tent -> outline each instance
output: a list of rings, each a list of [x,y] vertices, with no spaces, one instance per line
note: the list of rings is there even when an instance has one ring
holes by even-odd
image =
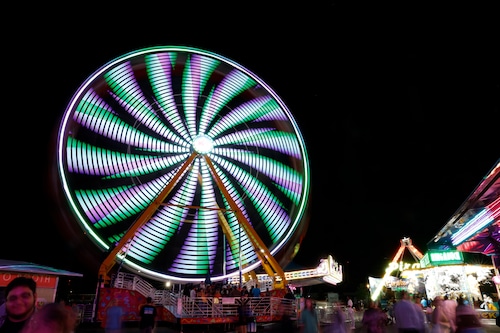
[[[59,281],[59,277],[63,276],[78,277],[83,277],[83,274],[55,268],[24,261],[19,261],[0,259],[0,304],[4,304],[4,299],[3,290],[11,280],[19,276],[28,276],[33,278],[37,284],[37,306],[41,306],[49,302],[54,302]]]

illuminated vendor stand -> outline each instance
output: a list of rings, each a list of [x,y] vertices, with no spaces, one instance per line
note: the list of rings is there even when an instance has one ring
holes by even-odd
[[[470,299],[484,299],[478,287],[482,282],[493,283],[496,291],[486,296],[498,299],[500,292],[500,181],[500,158],[486,174],[468,197],[427,245],[429,251],[425,257],[420,258],[421,267],[415,268],[415,264],[401,271],[402,260],[398,253],[388,267],[384,278],[369,278],[371,297],[374,301],[379,297],[384,287],[394,286],[400,290],[406,288],[409,292],[421,283],[411,282],[423,280],[428,299],[433,299],[437,294],[454,296],[461,293]],[[481,254],[490,258],[492,265],[470,265],[464,262],[463,253],[476,254]],[[400,250],[411,249],[411,241],[407,238],[403,238]],[[396,268],[398,276],[394,277]]]
[[[482,295],[480,289],[480,284],[490,280],[493,274],[493,265],[472,265],[464,262],[463,252],[457,251],[429,251],[424,256],[420,262],[420,269],[416,270],[407,270],[401,273],[401,278],[414,283],[420,283],[425,286],[425,291],[427,298],[432,300],[437,296],[447,296],[451,299],[456,299],[460,297],[465,297],[471,304],[475,301],[482,300]]]
[[[389,292],[396,292],[404,290],[413,295],[419,295],[431,300],[438,296],[447,296],[452,299],[465,296],[470,302],[483,300],[480,288],[481,284],[490,281],[493,275],[494,269],[493,265],[476,265],[465,263],[463,253],[455,250],[432,250],[423,255],[412,245],[411,239],[403,238],[399,249],[392,261],[387,267],[383,278],[369,278],[369,283],[372,300],[390,298]],[[414,259],[413,263],[403,261],[403,254],[404,250],[409,250]]]
[[[428,244],[428,249],[445,250],[457,250],[461,252],[481,254],[491,258],[491,261],[494,268],[494,275],[490,280],[495,284],[496,292],[495,298],[498,298],[500,291],[500,273],[499,271],[500,263],[500,160],[499,158],[490,170],[489,170],[469,196],[450,218]]]

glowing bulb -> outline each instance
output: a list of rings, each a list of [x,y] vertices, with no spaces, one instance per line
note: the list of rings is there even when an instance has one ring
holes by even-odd
[[[202,154],[206,154],[210,152],[213,148],[213,140],[207,136],[205,135],[199,135],[194,139],[193,143],[193,147],[198,153]]]

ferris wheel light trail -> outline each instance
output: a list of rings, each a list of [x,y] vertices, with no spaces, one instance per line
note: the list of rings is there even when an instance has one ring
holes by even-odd
[[[298,239],[309,204],[310,172],[307,150],[298,126],[290,111],[276,93],[255,74],[237,63],[218,54],[195,48],[175,46],[158,46],[129,52],[108,62],[87,78],[68,103],[59,128],[57,143],[57,160],[61,186],[76,221],[94,243],[103,251],[116,253],[116,258],[123,266],[152,279],[177,283],[203,281],[209,274],[212,281],[221,281],[233,277],[241,271],[247,273],[262,265],[259,251],[254,251],[254,245],[268,249],[267,257],[273,257],[286,249],[287,244]],[[252,227],[245,228],[237,242],[236,237],[242,218]],[[101,271],[107,270],[115,264],[106,261]],[[212,176],[215,172],[218,176],[219,186]],[[139,225],[135,233],[128,231]],[[184,165],[189,165],[179,174]]]
[[[196,137],[195,137],[193,141],[193,147],[198,153],[202,154],[206,154],[212,151],[214,147],[214,145],[213,140],[209,137],[205,135],[200,135]]]

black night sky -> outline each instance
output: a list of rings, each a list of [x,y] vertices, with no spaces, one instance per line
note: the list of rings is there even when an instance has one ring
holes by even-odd
[[[330,254],[344,267],[344,288],[352,288],[367,281],[368,276],[382,277],[385,264],[395,255],[403,237],[410,237],[417,248],[425,253],[427,244],[458,208],[499,158],[499,57],[487,17],[479,25],[428,14],[423,8],[418,19],[389,16],[383,8],[340,1],[313,1],[306,8],[288,3],[289,8],[271,9],[269,5],[253,3],[246,9],[229,8],[224,5],[177,5],[160,9],[142,2],[130,7],[86,4],[78,10],[42,8],[19,9],[16,27],[9,31],[3,56],[4,99],[10,102],[4,110],[4,208],[6,212],[0,245],[0,258],[28,261],[85,274],[85,288],[92,293],[102,255],[88,240],[74,237],[60,222],[71,224],[72,216],[62,214],[65,203],[55,195],[52,178],[55,143],[59,123],[68,102],[87,77],[107,62],[130,51],[157,45],[186,45],[208,50],[227,57],[249,69],[274,89],[291,111],[303,135],[310,158],[312,189],[310,200],[310,224],[295,263],[305,267],[315,267],[320,259]]]

